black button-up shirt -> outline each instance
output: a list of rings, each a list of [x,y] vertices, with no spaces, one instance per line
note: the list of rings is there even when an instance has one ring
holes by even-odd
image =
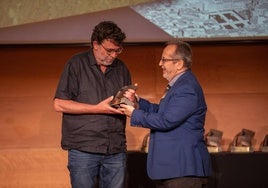
[[[123,86],[131,84],[131,76],[129,71],[123,62],[116,58],[112,64],[113,65],[108,66],[105,73],[102,72],[97,64],[92,51],[84,52],[77,54],[70,59],[65,66],[63,71],[56,91],[55,98],[65,99],[90,104],[97,104],[103,100],[117,93]],[[126,140],[125,131],[126,117],[122,115],[90,114],[71,114],[63,113],[62,122],[62,140],[61,144],[63,149],[75,149],[88,152],[110,154],[122,152],[126,152]]]

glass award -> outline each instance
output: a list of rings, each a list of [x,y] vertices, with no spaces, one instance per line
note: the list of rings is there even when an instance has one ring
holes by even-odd
[[[221,145],[223,132],[218,130],[212,129],[206,134],[205,138],[206,136],[206,142],[207,148],[210,153],[219,152],[223,151],[222,150],[222,149]]]
[[[230,148],[231,152],[253,152],[252,141],[255,134],[256,133],[252,131],[247,129],[242,129],[242,131],[235,135],[235,136],[232,143]]]

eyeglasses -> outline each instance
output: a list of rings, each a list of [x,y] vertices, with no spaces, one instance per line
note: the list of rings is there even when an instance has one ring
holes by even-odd
[[[101,43],[102,48],[103,47],[109,56],[110,55],[113,53],[117,54],[117,55],[121,53],[123,50],[123,48],[121,47],[117,49],[112,49],[104,47]]]
[[[180,59],[176,58],[178,59],[173,59],[161,58],[160,61],[162,61],[164,63],[170,61],[177,61],[182,60]]]

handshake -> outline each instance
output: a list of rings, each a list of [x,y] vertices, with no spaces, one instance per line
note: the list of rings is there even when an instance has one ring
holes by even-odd
[[[127,85],[129,86],[125,86],[120,89],[116,94],[110,104],[111,106],[115,108],[119,108],[120,106],[120,104],[124,104],[132,106],[134,106],[134,102],[130,101],[129,99],[124,96],[125,92],[129,90],[127,89],[131,89],[136,90],[137,88],[137,86],[135,85]]]

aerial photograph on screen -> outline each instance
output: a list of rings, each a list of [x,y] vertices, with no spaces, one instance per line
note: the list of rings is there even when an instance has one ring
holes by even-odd
[[[190,0],[157,0],[153,2],[138,5],[130,7],[135,11],[170,35],[176,38],[199,39],[228,39],[230,40],[240,38],[247,38],[268,39],[268,0]]]

